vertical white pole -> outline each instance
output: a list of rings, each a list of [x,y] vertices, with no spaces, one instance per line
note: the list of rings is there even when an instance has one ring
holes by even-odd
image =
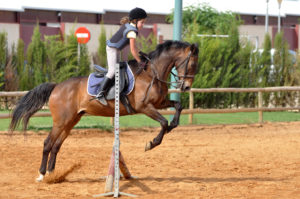
[[[277,0],[278,2],[278,7],[279,5],[278,10],[278,33],[280,33],[280,27],[281,23],[280,20],[281,20],[280,17],[281,19],[280,12],[282,0]]]
[[[119,119],[120,113],[119,115],[120,95],[120,88],[119,83],[120,73],[119,64],[116,64],[115,69],[115,107],[114,128],[114,133],[115,135],[113,151],[114,155],[114,191],[112,192],[102,194],[94,195],[94,197],[109,196],[113,195],[112,196],[116,198],[117,198],[121,195],[129,196],[132,197],[136,197],[136,195],[126,193],[122,192],[119,191],[120,170],[120,164],[119,162],[121,157],[121,164],[122,168],[121,169],[123,172],[125,179],[127,176],[127,178],[131,177],[130,173],[126,166],[123,158],[120,152],[119,153],[120,149],[119,128]],[[110,172],[111,164],[109,167],[109,174]],[[105,183],[109,183],[110,188],[110,181]]]
[[[115,117],[114,121],[115,139],[114,145],[115,155],[115,178],[114,193],[114,197],[118,197],[119,195],[119,181],[120,177],[119,168],[119,147],[120,143],[119,136],[119,64],[116,64],[115,69]]]
[[[269,17],[268,10],[269,4],[269,0],[266,0],[266,9],[265,24],[265,33],[268,33],[268,29]]]
[[[261,91],[259,92],[258,93],[258,108],[262,108],[263,106],[263,96]],[[259,111],[259,121],[257,122],[262,123],[263,123],[263,111]]]
[[[78,61],[77,65],[79,66],[80,60],[80,43],[78,43],[77,50],[78,55],[77,60]]]

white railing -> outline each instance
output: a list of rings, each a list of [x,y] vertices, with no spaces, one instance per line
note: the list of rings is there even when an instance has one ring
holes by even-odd
[[[226,113],[249,112],[258,112],[259,116],[259,123],[263,122],[263,111],[281,111],[296,110],[300,110],[300,107],[296,106],[297,107],[263,107],[263,97],[262,93],[267,92],[278,92],[282,91],[287,92],[296,91],[300,91],[300,87],[277,87],[255,88],[205,88],[201,89],[197,88],[193,88],[189,91],[189,109],[184,109],[181,114],[189,114],[189,124],[192,124],[193,118],[193,114],[202,113]],[[258,107],[252,108],[247,108],[215,109],[208,109],[194,108],[194,93],[241,93],[244,92],[254,92],[258,93]],[[26,95],[27,91],[18,92],[17,90],[13,92],[0,92],[0,97],[16,97]],[[38,112],[32,117],[46,117],[51,116],[50,112]],[[164,115],[170,115],[175,114],[175,110],[160,110],[160,113]],[[0,114],[0,119],[7,118],[11,118],[10,114]],[[177,89],[169,89],[169,93],[181,93],[181,91]]]

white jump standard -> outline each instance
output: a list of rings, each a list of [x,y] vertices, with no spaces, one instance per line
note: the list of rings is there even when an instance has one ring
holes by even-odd
[[[115,112],[114,129],[114,133],[115,135],[113,151],[109,167],[109,170],[108,175],[106,181],[105,192],[109,191],[111,192],[95,195],[93,197],[109,196],[118,197],[121,195],[136,197],[136,195],[124,193],[119,191],[120,169],[126,179],[131,178],[131,174],[127,168],[119,149],[120,148],[119,131],[119,106],[120,98],[119,73],[120,67],[119,69],[119,64],[116,64],[115,71]],[[114,191],[112,191],[112,189],[113,179],[114,177]]]

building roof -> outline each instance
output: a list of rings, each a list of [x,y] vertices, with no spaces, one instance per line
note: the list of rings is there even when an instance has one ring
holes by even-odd
[[[64,11],[73,12],[96,13],[102,14],[108,11],[124,12],[128,13],[132,9],[136,7],[140,7],[146,9],[147,13],[156,14],[162,14],[164,15],[172,13],[172,8],[174,8],[174,0],[112,0],[58,0],[9,0],[7,1],[0,1],[0,10],[15,11],[24,11],[25,9],[48,10]]]
[[[71,0],[73,1],[67,0],[4,0],[0,2],[0,10],[17,11],[23,11],[26,9],[49,10],[63,11],[74,12],[97,13],[101,14],[107,11],[128,12],[135,7],[140,7],[145,9],[149,14],[161,14],[166,15],[171,13],[175,4],[175,0]],[[183,7],[191,5],[197,5],[205,2],[214,8],[219,11],[232,11],[240,14],[259,15],[266,15],[267,0],[182,0],[183,4]],[[300,0],[283,0],[281,6],[281,16],[290,15],[300,16]],[[269,16],[278,16],[278,5],[277,0],[269,0]]]

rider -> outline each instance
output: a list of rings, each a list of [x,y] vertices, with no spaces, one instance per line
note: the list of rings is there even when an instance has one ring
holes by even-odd
[[[106,42],[107,46],[106,47],[108,66],[108,72],[105,77],[101,85],[100,84],[99,92],[96,97],[103,105],[107,105],[107,102],[105,98],[106,93],[110,84],[111,83],[115,73],[115,66],[118,61],[119,63],[119,56],[120,52],[123,48],[129,44],[131,52],[133,56],[140,65],[142,65],[142,61],[137,53],[139,52],[136,46],[136,38],[139,30],[143,28],[145,21],[147,17],[147,13],[141,8],[134,8],[129,12],[129,16],[123,17],[120,22],[122,25],[118,31]]]

